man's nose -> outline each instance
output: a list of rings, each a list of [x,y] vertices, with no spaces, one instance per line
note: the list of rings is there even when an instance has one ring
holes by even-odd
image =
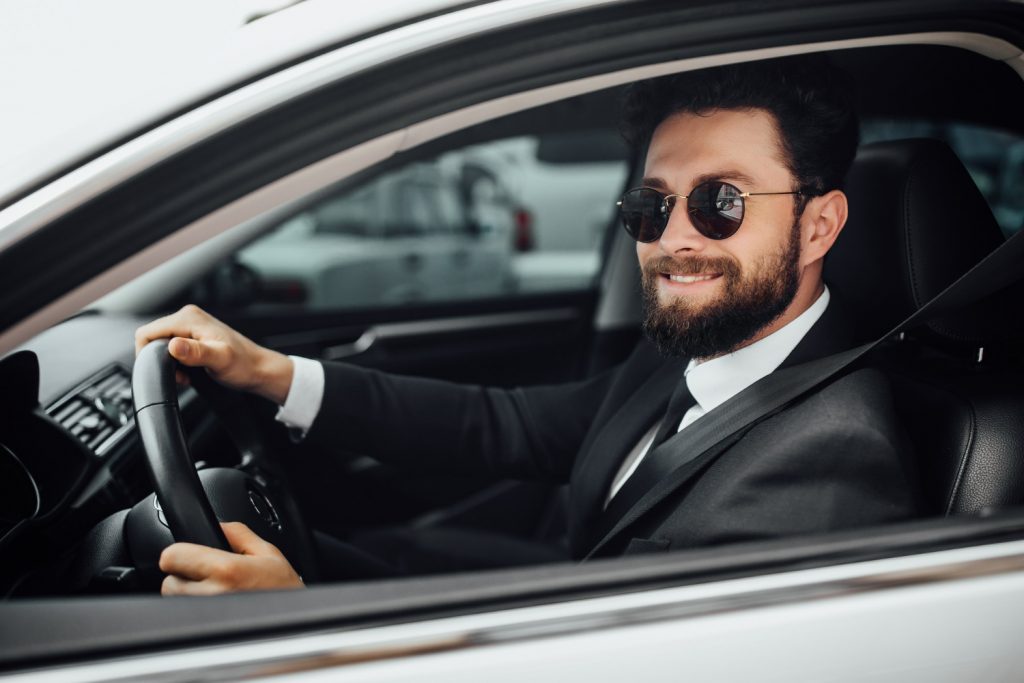
[[[708,238],[697,231],[692,222],[688,209],[686,200],[678,200],[671,208],[667,225],[659,240],[659,247],[668,254],[673,254],[683,251],[701,251],[705,248]]]

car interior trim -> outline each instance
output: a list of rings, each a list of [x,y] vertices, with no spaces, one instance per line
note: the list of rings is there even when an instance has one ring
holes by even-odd
[[[470,125],[552,102],[644,79],[738,62],[769,59],[810,52],[898,45],[941,45],[966,49],[992,59],[1006,62],[1024,77],[1024,64],[1022,50],[999,38],[972,33],[944,32],[915,33],[819,42],[742,51],[676,60],[611,72],[501,97],[474,105],[409,126],[401,150],[409,149]]]
[[[475,316],[461,316],[379,325],[368,329],[353,342],[327,347],[322,354],[326,360],[336,360],[351,357],[366,352],[377,342],[381,341],[473,330],[491,329],[568,320],[578,317],[578,312],[570,307],[561,309],[518,312]]]
[[[164,680],[204,681],[263,678],[271,674],[319,671],[396,658],[510,644],[542,636],[547,638],[718,615],[772,606],[818,603],[829,600],[845,600],[879,592],[937,586],[986,577],[1014,574],[1019,581],[1024,565],[1024,540],[979,547],[956,549],[911,556],[653,590],[410,623],[295,637],[284,637],[130,657],[51,669],[36,676],[30,670],[9,679],[28,683],[57,675],[68,683],[104,680],[135,680],[158,675]]]
[[[83,405],[79,412],[101,417],[103,426],[96,429],[92,436],[106,435],[96,444],[89,447],[101,459],[120,444],[122,440],[134,431],[134,415],[129,407],[122,403],[127,396],[118,396],[116,401],[112,401],[109,397],[97,395],[100,385],[113,383],[123,380],[123,384],[127,387],[131,381],[128,372],[121,364],[115,363],[105,367],[55,401],[46,406],[45,411],[49,416],[67,428],[66,419],[74,417],[67,413],[62,421],[60,413],[73,405]],[[79,439],[86,440],[83,436],[77,435]]]
[[[29,470],[15,453],[0,441],[0,466],[5,472],[5,477],[19,479],[28,495],[28,505],[23,510],[11,510],[4,506],[0,511],[5,514],[0,515],[0,544],[4,541],[5,537],[19,526],[35,518],[40,513],[42,501],[37,482]],[[11,505],[11,500],[4,500],[5,505]],[[24,517],[20,521],[12,522],[20,516]]]
[[[594,329],[599,332],[625,328],[637,329],[641,322],[641,310],[635,305],[634,292],[622,284],[629,282],[639,281],[639,267],[636,255],[636,243],[622,230],[616,230],[612,236],[600,282],[601,294],[594,317]]]
[[[932,32],[819,42],[698,57],[627,69],[532,90],[475,105],[381,136],[316,162],[235,200],[162,239],[37,310],[0,334],[0,353],[4,353],[126,283],[205,240],[326,187],[413,145],[426,142],[446,133],[513,112],[638,79],[750,59],[759,59],[826,50],[889,45],[929,44],[959,47],[1007,62],[1024,75],[1020,49],[1001,39],[976,33]],[[0,212],[0,249],[35,231],[125,177],[221,130],[221,116],[201,125],[188,114],[153,131],[100,158]],[[261,90],[250,99],[242,95],[262,81],[206,106],[249,106],[244,115],[236,111],[229,120],[238,121],[259,112],[250,107],[269,95]],[[272,102],[280,103],[304,93],[291,79],[303,80],[289,70],[269,77],[281,86]],[[340,59],[345,48],[321,57],[334,56],[340,69],[350,69],[347,59]],[[333,72],[329,79],[318,71],[328,81],[341,78],[345,72]],[[49,207],[44,215],[35,210],[44,204]]]

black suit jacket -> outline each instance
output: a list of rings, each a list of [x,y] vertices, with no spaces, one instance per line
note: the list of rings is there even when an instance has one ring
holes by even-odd
[[[642,342],[621,366],[583,382],[507,390],[396,376],[341,363],[325,363],[326,384],[322,409],[306,437],[309,444],[369,454],[389,463],[570,484],[570,547],[574,558],[676,549],[855,527],[906,518],[917,514],[918,494],[908,446],[899,427],[885,376],[867,367],[850,372],[754,426],[738,440],[691,461],[658,484],[610,527],[601,519],[605,496],[623,459],[650,427],[660,419],[688,361],[661,357],[650,343]],[[788,367],[852,347],[840,310],[833,303],[782,365]],[[686,449],[686,429],[667,440],[660,449]]]

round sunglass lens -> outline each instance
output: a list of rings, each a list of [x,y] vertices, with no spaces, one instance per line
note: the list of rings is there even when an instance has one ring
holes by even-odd
[[[663,232],[667,223],[667,214],[663,209],[664,204],[662,195],[654,190],[646,188],[640,188],[628,192],[622,197],[620,211],[624,228],[636,240],[642,242],[652,242],[658,239]]]
[[[725,239],[735,234],[743,220],[744,212],[744,200],[738,188],[728,183],[720,182],[708,182],[694,188],[687,202],[687,206],[694,226],[705,236],[712,239]]]

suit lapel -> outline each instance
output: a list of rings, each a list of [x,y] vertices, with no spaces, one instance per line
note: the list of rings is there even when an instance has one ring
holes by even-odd
[[[609,528],[580,536],[590,539],[591,545],[587,558],[598,552],[615,537],[666,497],[697,475],[719,455],[738,441],[748,430],[743,430],[699,453],[693,453],[691,447],[700,431],[692,428],[700,425],[700,420],[691,427],[672,436],[658,447],[657,451],[667,450],[675,452],[680,464],[670,475],[656,484],[644,495]],[[841,308],[833,300],[819,319],[782,363],[779,369],[791,367],[851,348],[851,335]],[[669,398],[666,394],[661,409]],[[653,424],[653,417],[647,427]]]
[[[625,400],[622,408],[614,414],[600,430],[584,454],[577,471],[580,476],[576,477],[570,490],[570,537],[575,545],[587,535],[576,532],[587,528],[601,512],[605,496],[610,488],[614,474],[622,464],[624,458],[665,411],[670,397],[677,384],[683,379],[686,362],[678,359],[667,359]]]
[[[596,541],[586,555],[586,560],[596,555],[621,532],[630,526],[670,494],[702,472],[705,466],[709,464],[719,455],[743,437],[744,431],[720,442],[693,459],[680,465],[642,497],[609,529],[604,529],[603,535],[598,534],[593,537]],[[659,449],[672,449],[674,441],[677,449],[681,440],[685,440],[683,431],[664,443]]]

